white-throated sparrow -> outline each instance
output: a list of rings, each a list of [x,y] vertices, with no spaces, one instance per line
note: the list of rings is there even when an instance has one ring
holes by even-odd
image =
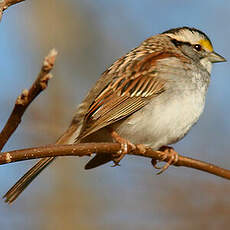
[[[184,27],[169,30],[161,34],[156,35],[149,38],[143,42],[137,47],[119,59],[109,68],[104,72],[78,108],[70,126],[67,130],[57,142],[57,144],[70,144],[76,142],[102,142],[116,140],[123,144],[124,153],[127,145],[138,144],[143,144],[157,150],[164,146],[174,143],[182,139],[199,118],[204,108],[206,92],[209,84],[212,63],[226,61],[223,57],[214,52],[211,42],[207,36],[202,32],[194,28]],[[56,158],[43,158],[23,176],[4,196],[6,202],[13,202],[20,194],[41,171]],[[93,159],[89,161],[85,167],[86,169],[93,168],[114,159],[110,156],[106,155],[96,155]]]

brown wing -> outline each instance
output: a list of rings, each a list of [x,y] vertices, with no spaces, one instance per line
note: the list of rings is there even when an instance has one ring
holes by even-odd
[[[130,115],[143,107],[154,97],[160,94],[164,91],[165,80],[161,79],[156,68],[156,64],[158,60],[175,56],[171,53],[159,52],[157,53],[153,53],[146,55],[140,60],[136,60],[132,63],[126,64],[128,65],[120,76],[111,76],[111,80],[97,96],[89,107],[87,114],[85,115],[84,122],[81,132],[78,138],[79,139],[83,138],[102,128],[120,120]]]

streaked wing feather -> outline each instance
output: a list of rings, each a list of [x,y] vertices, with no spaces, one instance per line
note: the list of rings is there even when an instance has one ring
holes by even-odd
[[[116,106],[112,108],[103,108],[103,113],[99,118],[95,120],[92,120],[86,124],[89,126],[85,126],[85,131],[87,132],[84,132],[81,138],[86,137],[84,136],[89,135],[94,132],[123,118],[129,115],[143,107],[146,103],[147,105],[147,100],[141,100],[141,98],[139,98],[123,97],[124,101],[118,105],[116,102]],[[120,99],[116,98],[118,102],[118,100]]]
[[[146,105],[151,99],[164,91],[165,80],[161,79],[158,75],[156,68],[156,60],[163,58],[171,57],[171,54],[167,55],[164,53],[156,53],[154,54],[150,54],[146,57],[140,60],[136,60],[136,62],[132,65],[132,69],[127,68],[125,73],[120,76],[111,77],[111,80],[98,95],[92,103],[89,108],[84,120],[84,124],[79,138],[83,138],[102,128],[120,120],[128,116],[137,111]]]

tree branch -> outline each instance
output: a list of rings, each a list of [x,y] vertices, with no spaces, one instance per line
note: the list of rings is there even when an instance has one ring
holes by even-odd
[[[9,7],[15,4],[19,3],[23,1],[26,1],[24,0],[0,0],[0,20],[1,20],[3,12],[4,11]]]
[[[4,146],[7,142],[20,123],[22,117],[24,113],[27,108],[36,97],[47,87],[48,83],[52,76],[53,75],[49,74],[52,69],[54,65],[57,54],[57,51],[54,49],[52,49],[44,60],[42,65],[41,70],[37,78],[29,90],[25,89],[22,93],[17,99],[13,110],[5,126],[1,132],[0,135],[0,152]],[[15,1],[8,1],[11,2],[17,2]]]
[[[20,161],[39,158],[63,156],[89,156],[92,154],[117,154],[122,149],[119,143],[82,143],[81,144],[71,145],[52,145],[26,149],[17,150],[8,152],[4,152],[0,154],[0,165]],[[29,90],[25,89],[17,99],[13,110],[5,126],[0,134],[0,152],[20,123],[24,112],[34,99],[46,88],[51,76],[50,71],[52,70],[56,57],[57,53],[55,50],[51,50],[47,57],[45,58],[40,72],[37,78]],[[183,156],[179,156],[177,161],[173,166],[182,166],[197,169],[226,179],[230,179],[230,170],[224,169],[209,163]],[[170,153],[163,153],[167,157],[162,158],[162,151],[155,151],[150,148],[144,147],[141,145],[143,147],[137,146],[136,150],[129,150],[127,154],[150,158],[154,160],[168,162],[172,156]],[[26,0],[0,0],[0,21],[4,10],[11,6]]]
[[[3,152],[0,156],[0,165],[14,162],[32,159],[49,157],[66,156],[89,156],[93,153],[94,154],[117,154],[121,148],[120,144],[116,143],[79,143],[81,144],[69,145],[52,145],[39,147],[35,148],[31,148],[7,152]],[[197,169],[226,179],[230,179],[230,170],[224,169],[212,164],[194,159],[180,155],[177,162],[173,166],[182,166]],[[154,151],[150,148],[146,147],[143,149],[138,147],[133,151],[129,151],[128,154],[133,155],[150,158],[156,160],[162,161],[162,151]],[[167,162],[170,158],[172,154],[167,154],[167,157],[163,161]]]

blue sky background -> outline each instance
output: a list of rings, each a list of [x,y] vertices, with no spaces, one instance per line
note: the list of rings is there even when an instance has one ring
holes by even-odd
[[[12,109],[15,100],[22,90],[29,87],[39,71],[43,58],[53,46],[60,52],[49,87],[32,105],[25,114],[21,125],[4,149],[9,150],[53,143],[68,125],[78,104],[102,72],[119,57],[148,37],[168,29],[185,25],[195,27],[205,32],[211,39],[215,50],[230,61],[230,26],[230,2],[226,0],[183,1],[179,0],[150,1],[94,0],[43,0],[27,1],[10,8],[6,11],[0,24],[0,81],[0,124],[2,128]],[[229,220],[230,201],[229,197],[230,187],[229,182],[211,175],[185,168],[171,168],[162,175],[156,176],[149,160],[132,157],[126,157],[122,162],[122,167],[112,168],[107,165],[91,171],[84,171],[83,167],[88,158],[72,158],[58,160],[35,181],[11,207],[0,201],[0,226],[4,229],[107,229],[193,229],[213,229],[226,228]],[[229,139],[230,135],[230,101],[230,64],[227,62],[214,65],[205,111],[198,123],[182,141],[175,145],[177,151],[193,157],[212,162],[230,169]],[[4,194],[11,185],[31,166],[33,161],[0,166],[0,194]]]

